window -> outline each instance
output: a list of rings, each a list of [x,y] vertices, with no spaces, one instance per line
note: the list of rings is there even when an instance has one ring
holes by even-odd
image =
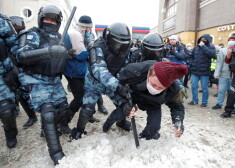
[[[24,7],[21,11],[21,16],[24,18],[25,22],[28,22],[32,20],[34,16],[33,15],[33,11],[28,7]]]
[[[212,45],[213,43],[214,45],[214,41],[215,37],[212,35],[210,35]]]
[[[165,19],[163,23],[163,30],[166,31],[170,30],[174,28],[175,28],[176,22],[176,15],[175,17],[177,10],[177,0],[169,0],[167,1],[166,2],[166,10]]]
[[[31,15],[32,17],[32,11],[29,9],[24,9],[23,12],[24,17],[29,18]]]
[[[171,18],[165,21],[164,20],[163,26],[163,30],[166,31],[171,29],[175,27],[176,23],[176,17],[175,16]]]
[[[176,0],[168,0],[166,7],[166,18],[168,18],[176,14],[177,7]]]
[[[202,8],[216,1],[217,0],[200,0],[200,8]]]

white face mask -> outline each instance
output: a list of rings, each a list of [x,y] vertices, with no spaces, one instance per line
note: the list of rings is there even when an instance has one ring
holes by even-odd
[[[165,90],[157,90],[154,88],[147,82],[147,88],[150,94],[154,95],[159,94],[163,91]]]
[[[235,41],[228,41],[228,48],[234,45],[235,45]]]

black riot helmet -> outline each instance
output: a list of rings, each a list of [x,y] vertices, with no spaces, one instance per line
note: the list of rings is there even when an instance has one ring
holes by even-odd
[[[43,28],[46,31],[51,33],[52,32],[58,32],[59,29],[61,24],[62,18],[63,18],[61,10],[56,6],[54,5],[47,5],[42,7],[41,7],[38,14],[38,26],[39,28]],[[56,25],[45,23],[43,21],[44,18],[49,18],[56,21],[57,24]]]
[[[118,55],[121,53],[125,53],[129,47],[131,43],[131,35],[129,29],[125,24],[121,23],[113,23],[106,28],[103,33],[103,37],[106,42],[106,43],[110,49],[113,53]]]
[[[141,46],[142,54],[145,58],[143,59],[148,60],[157,60],[159,61],[161,57],[163,49],[164,44],[163,40],[161,36],[157,34],[153,34],[149,33],[151,34],[147,34],[143,39]]]
[[[17,33],[18,33],[23,30],[25,29],[25,23],[23,18],[19,16],[11,16],[9,17],[11,21],[11,22]]]

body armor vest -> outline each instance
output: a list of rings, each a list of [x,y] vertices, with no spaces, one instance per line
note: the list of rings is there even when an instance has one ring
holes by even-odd
[[[45,75],[50,76],[56,76],[62,74],[67,60],[66,53],[64,54],[57,53],[59,54],[56,56],[53,55],[53,53],[50,53],[50,48],[45,48],[45,44],[49,44],[48,47],[50,47],[59,43],[61,36],[59,33],[55,34],[52,35],[58,38],[52,38],[48,35],[51,35],[49,34],[44,31],[34,27],[28,31],[27,32],[31,31],[33,32],[37,32],[40,36],[40,44],[39,48],[42,56],[47,54],[51,54],[51,57],[48,58],[37,62],[36,64],[24,66],[24,68],[25,72],[32,73],[36,73]],[[40,53],[36,53],[38,54],[34,56],[40,56]]]

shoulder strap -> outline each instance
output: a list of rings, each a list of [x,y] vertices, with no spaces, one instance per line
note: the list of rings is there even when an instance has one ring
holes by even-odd
[[[53,45],[53,43],[56,44],[60,43],[59,42],[59,39],[58,41],[54,41],[52,42],[52,40],[46,35],[45,31],[42,30],[36,27],[34,27],[30,29],[27,31],[36,32],[40,35],[40,37],[44,39],[49,43]],[[59,33],[58,33],[55,34],[57,35],[60,40],[61,36]]]

